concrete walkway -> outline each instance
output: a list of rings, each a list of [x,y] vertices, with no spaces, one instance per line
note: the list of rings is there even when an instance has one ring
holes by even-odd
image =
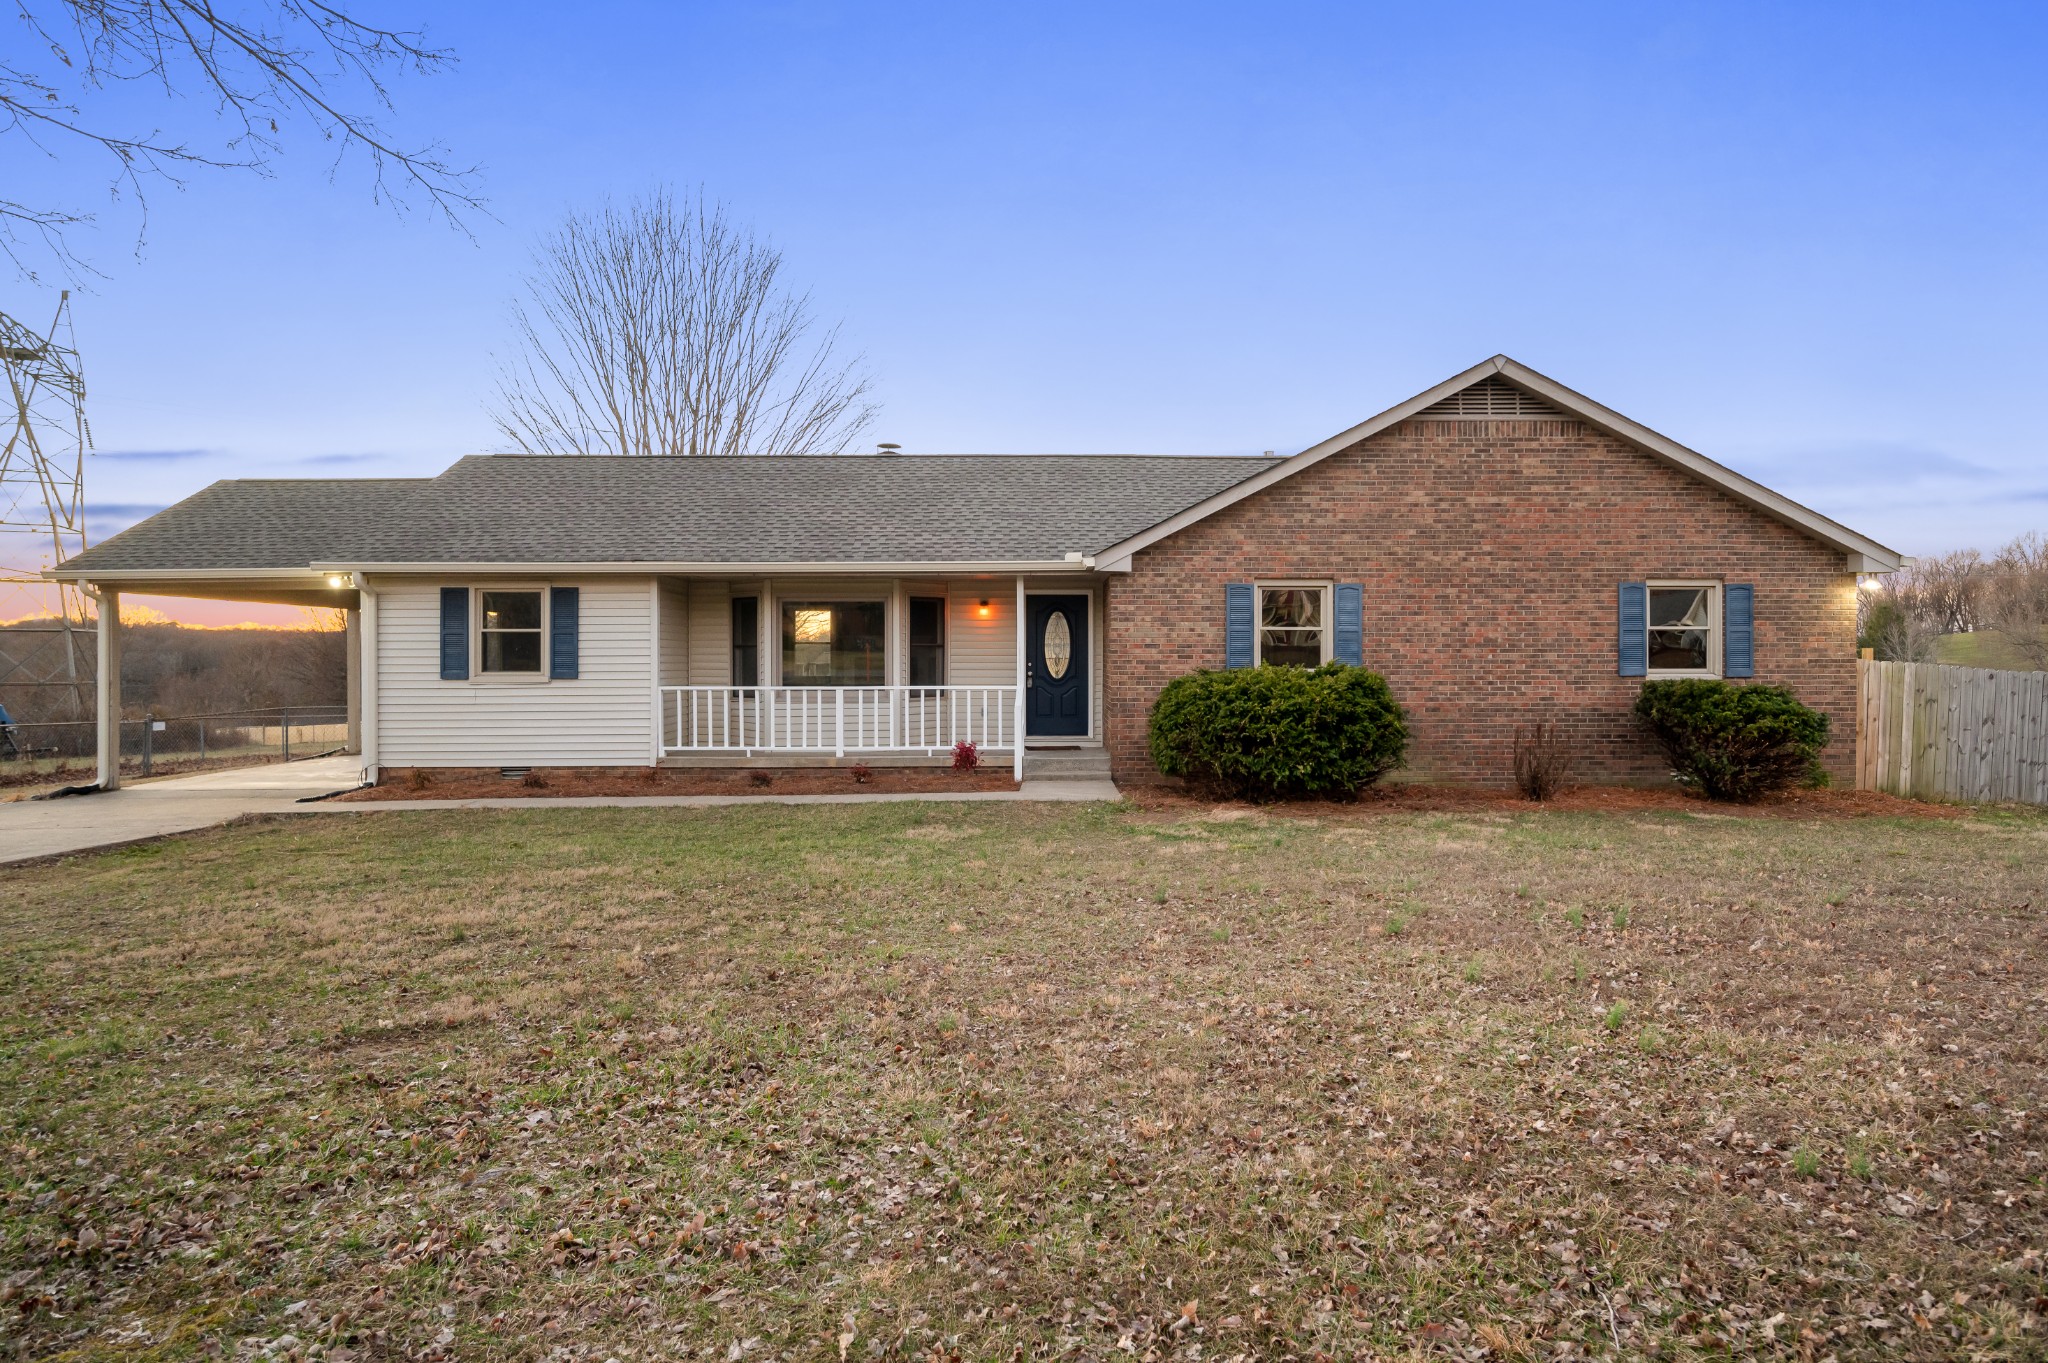
[[[322,813],[366,813],[468,809],[623,808],[689,808],[769,804],[807,805],[824,804],[855,804],[918,801],[945,802],[1073,802],[1121,800],[1122,794],[1107,780],[1027,779],[1017,791],[810,794],[541,797],[507,797],[331,802],[301,806],[297,812]]]
[[[357,784],[357,758],[343,756],[144,781],[114,792],[55,800],[0,803],[0,866],[123,845],[215,825],[251,813],[369,814],[448,809],[687,808],[757,804],[854,804],[925,800],[938,802],[1115,801],[1122,797],[1112,782],[1100,780],[1028,779],[1017,791],[590,797],[521,797],[298,803],[303,798],[349,789]]]
[[[338,756],[141,781],[111,792],[52,800],[0,803],[0,865],[112,847],[211,826],[246,814],[290,811],[322,807],[295,803],[303,797],[349,789],[358,784],[358,758]]]

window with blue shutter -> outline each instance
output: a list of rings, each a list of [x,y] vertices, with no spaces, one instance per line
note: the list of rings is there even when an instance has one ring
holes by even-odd
[[[1648,587],[1646,582],[1622,582],[1618,590],[1618,622],[1617,645],[1618,675],[1626,677],[1641,677],[1647,674]]]
[[[1723,587],[1724,617],[1723,668],[1725,676],[1732,678],[1749,678],[1754,676],[1754,584],[1730,583]]]
[[[470,589],[466,587],[443,587],[440,591],[440,677],[444,680],[467,680],[469,676],[469,635]]]
[[[1363,667],[1362,626],[1362,584],[1338,583],[1332,588],[1334,596],[1332,654],[1334,662]]]
[[[572,680],[578,677],[579,665],[580,589],[573,587],[555,587],[551,589],[550,616],[549,675],[551,679]]]
[[[1252,667],[1254,657],[1255,593],[1253,585],[1248,583],[1226,584],[1226,615],[1225,666],[1232,669]]]

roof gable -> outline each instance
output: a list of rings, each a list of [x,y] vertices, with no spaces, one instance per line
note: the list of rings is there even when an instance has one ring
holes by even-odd
[[[1616,437],[1844,553],[1850,572],[1889,572],[1901,567],[1902,555],[1628,418],[1503,355],[1497,355],[1181,511],[1140,533],[1098,552],[1097,559],[1108,570],[1127,569],[1132,554],[1408,419],[1569,419],[1583,421]]]

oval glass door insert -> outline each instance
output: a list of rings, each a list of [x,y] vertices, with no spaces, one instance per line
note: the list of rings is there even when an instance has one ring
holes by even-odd
[[[1050,679],[1057,681],[1066,676],[1072,656],[1072,641],[1070,628],[1063,612],[1055,611],[1048,616],[1044,632],[1043,645],[1044,662]]]

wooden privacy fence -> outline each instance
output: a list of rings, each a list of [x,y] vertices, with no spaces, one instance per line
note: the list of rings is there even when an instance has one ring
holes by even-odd
[[[2003,800],[2048,804],[2048,672],[1995,670],[1931,664],[1861,660],[1859,664],[1857,787],[1924,799]]]

